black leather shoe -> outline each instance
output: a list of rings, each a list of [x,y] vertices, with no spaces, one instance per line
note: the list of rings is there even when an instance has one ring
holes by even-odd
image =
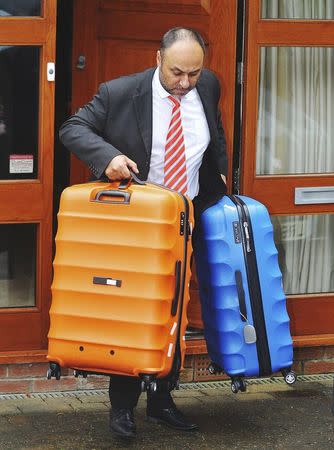
[[[131,438],[135,437],[136,433],[136,424],[135,426],[133,411],[130,409],[120,409],[118,410],[112,410],[110,416],[110,429],[118,436],[126,438]]]
[[[163,409],[158,410],[160,411],[147,411],[147,420],[151,422],[164,424],[169,427],[177,430],[188,431],[196,430],[199,428],[198,425],[187,420],[181,412],[174,406],[169,408]]]

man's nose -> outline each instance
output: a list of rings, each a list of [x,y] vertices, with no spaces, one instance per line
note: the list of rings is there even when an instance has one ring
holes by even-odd
[[[181,79],[180,83],[182,87],[183,88],[185,89],[189,87],[190,84],[188,75],[186,74],[184,74]]]

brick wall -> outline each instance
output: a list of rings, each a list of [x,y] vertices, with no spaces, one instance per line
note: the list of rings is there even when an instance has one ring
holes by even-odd
[[[86,389],[108,389],[108,377],[104,376],[89,375],[86,379],[81,377],[77,378],[73,376],[73,371],[68,369],[62,369],[62,378],[58,381],[53,378],[50,380],[46,380],[46,373],[49,366],[48,363],[35,363],[0,364],[0,393],[26,393],[56,391],[64,391]],[[334,346],[329,347],[297,348],[294,351],[294,364],[293,368],[297,374],[334,373]],[[210,361],[207,355],[186,355],[185,362],[185,369],[181,376],[181,382],[220,380],[228,378],[226,375],[222,374],[211,375],[207,369]]]
[[[301,375],[325,373],[334,373],[334,346],[326,347],[316,347],[294,348],[294,360],[293,369],[297,374]],[[211,375],[207,369],[210,363],[210,360],[207,355],[187,355],[185,361],[185,369],[181,376],[181,381],[184,382],[198,381],[221,380],[228,378],[225,374],[219,374]],[[277,376],[282,376],[278,372]]]
[[[27,363],[23,364],[8,364],[0,365],[0,393],[26,393],[56,391],[65,391],[85,389],[104,389],[108,387],[108,377],[91,375],[85,379],[81,377],[75,378],[72,370],[67,369],[63,369],[61,379],[56,381],[53,377],[50,381],[46,379],[46,374],[49,364],[47,363]]]

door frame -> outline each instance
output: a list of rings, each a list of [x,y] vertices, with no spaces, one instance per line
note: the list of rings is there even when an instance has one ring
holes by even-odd
[[[37,225],[36,248],[36,265],[35,296],[36,302],[34,307],[20,308],[0,308],[0,315],[1,326],[0,331],[1,353],[20,351],[27,352],[47,347],[47,334],[49,325],[48,314],[51,299],[50,288],[52,277],[52,226],[53,168],[54,124],[54,105],[55,81],[47,81],[47,62],[55,62],[56,18],[56,0],[41,0],[41,17],[0,17],[0,42],[5,45],[40,46],[38,137],[38,175],[37,179],[0,180],[0,203],[8,207],[0,209],[0,223],[5,224],[32,223]]]
[[[274,47],[278,46],[325,47],[333,47],[334,37],[334,31],[333,20],[311,20],[261,19],[260,8],[261,0],[248,0],[246,4],[247,16],[246,37],[245,44],[246,52],[245,59],[243,115],[241,174],[241,192],[267,205],[271,215],[293,215],[334,213],[334,204],[294,205],[295,187],[333,186],[333,174],[260,175],[256,175],[255,161],[256,155],[256,140],[258,109],[260,50],[262,46]],[[287,304],[295,346],[306,346],[329,345],[334,344],[334,333],[321,333],[321,329],[329,330],[331,326],[331,318],[334,314],[334,293],[323,294],[287,295]]]

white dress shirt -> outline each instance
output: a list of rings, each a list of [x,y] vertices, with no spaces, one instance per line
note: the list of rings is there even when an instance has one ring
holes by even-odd
[[[201,165],[204,151],[206,150],[210,140],[210,135],[208,126],[202,103],[195,87],[181,99],[181,111],[182,123],[185,146],[188,186],[187,195],[192,199],[198,194],[199,186],[199,176],[198,171]],[[153,105],[152,148],[150,167],[147,181],[163,184],[164,178],[164,158],[166,139],[170,121],[173,106],[171,101],[167,97],[170,95],[162,86],[159,79],[159,69],[157,68],[153,77],[152,83]]]

